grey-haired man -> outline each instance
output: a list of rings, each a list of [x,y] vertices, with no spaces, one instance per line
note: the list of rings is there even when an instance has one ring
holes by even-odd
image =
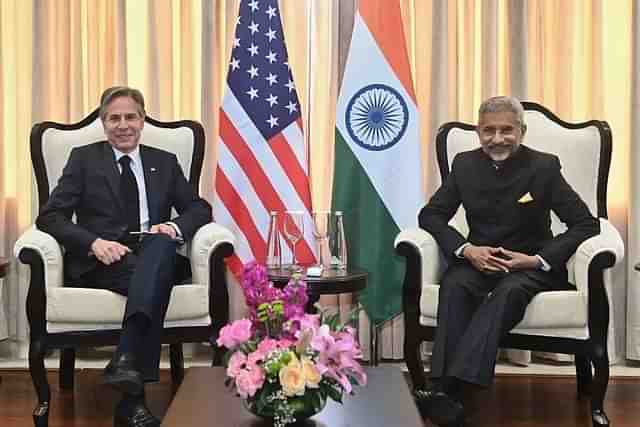
[[[449,176],[419,214],[419,225],[433,235],[441,248],[451,261],[441,280],[438,305],[438,324],[431,363],[431,388],[419,394],[421,406],[437,425],[460,425],[464,415],[458,392],[465,383],[486,387],[493,381],[499,341],[522,319],[529,302],[538,292],[572,288],[567,279],[566,263],[581,242],[599,232],[599,223],[578,195],[563,178],[559,160],[556,156],[534,150],[522,144],[526,131],[522,104],[512,97],[495,97],[487,100],[481,105],[476,129],[480,144],[478,149],[461,153],[454,158]],[[460,205],[464,207],[470,233],[465,237],[448,224]],[[551,210],[568,226],[564,233],[553,236],[550,226]]]

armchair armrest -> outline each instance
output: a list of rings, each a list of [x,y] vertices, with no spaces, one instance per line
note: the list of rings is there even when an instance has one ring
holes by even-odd
[[[235,238],[230,230],[218,224],[212,222],[203,226],[198,230],[190,243],[189,252],[194,283],[210,286],[210,260],[212,255],[216,249],[221,248],[225,243],[232,247],[235,243]],[[223,255],[227,256],[232,253]]]
[[[595,268],[601,271],[611,267],[621,262],[624,257],[624,245],[621,237],[617,229],[607,220],[603,218],[599,218],[601,230],[599,234],[586,240],[579,245],[574,257],[574,266],[576,286],[586,297],[588,294],[590,283],[589,279],[591,274],[595,274],[589,268]]]
[[[59,287],[63,286],[63,255],[61,246],[51,235],[39,230],[34,226],[22,234],[16,242],[14,246],[14,255],[25,264],[31,264],[25,255],[27,250],[34,251],[42,261],[44,272],[44,285],[47,287]]]
[[[420,265],[422,281],[432,283],[438,283],[445,266],[442,259],[439,246],[431,234],[420,228],[403,229],[397,236],[394,243],[394,246],[398,252],[401,246],[407,245],[414,249],[417,254],[420,258]]]

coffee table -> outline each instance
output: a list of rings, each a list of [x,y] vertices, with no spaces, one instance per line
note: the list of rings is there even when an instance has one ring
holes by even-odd
[[[401,426],[406,427],[423,427],[423,423],[400,368],[389,366],[387,367],[367,368],[368,384],[364,387],[356,387],[354,396],[345,396],[343,406],[329,399],[325,408],[318,414],[302,424],[306,427],[352,427],[356,426],[379,427]],[[163,427],[190,427],[213,426],[236,427],[264,427],[272,425],[249,413],[243,406],[241,399],[235,395],[233,391],[224,386],[225,370],[220,367],[191,367],[188,371],[167,412],[162,423]]]

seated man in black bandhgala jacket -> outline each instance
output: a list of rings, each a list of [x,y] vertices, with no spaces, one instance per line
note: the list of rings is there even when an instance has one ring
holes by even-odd
[[[450,174],[419,214],[419,225],[433,235],[450,262],[441,280],[438,305],[438,324],[431,362],[432,384],[419,403],[436,424],[457,424],[464,418],[459,396],[461,385],[469,383],[485,387],[492,384],[499,341],[521,320],[530,301],[538,292],[573,288],[567,281],[566,263],[582,241],[599,233],[599,222],[562,176],[559,160],[556,156],[531,149],[521,144],[526,131],[523,108],[519,101],[509,97],[495,97],[487,100],[480,107],[477,128],[481,148],[458,154],[453,161]],[[448,224],[460,205],[464,207],[470,233],[466,238]],[[569,227],[565,232],[554,237],[551,230],[551,210]]]
[[[146,409],[143,382],[158,380],[161,332],[173,284],[190,275],[187,259],[176,254],[177,244],[192,238],[198,228],[211,221],[211,206],[199,196],[186,179],[174,154],[138,144],[145,121],[144,99],[138,90],[125,87],[113,87],[104,92],[101,99],[100,114],[107,140],[76,148],[72,152],[58,183],[36,221],[37,227],[55,237],[65,248],[65,282],[69,285],[107,289],[128,296],[120,341],[112,360],[105,369],[104,381],[123,392],[123,398],[115,408],[115,426],[159,426],[160,422]],[[170,221],[172,207],[180,215]],[[136,233],[148,231],[143,239]],[[75,213],[77,222],[71,221]]]

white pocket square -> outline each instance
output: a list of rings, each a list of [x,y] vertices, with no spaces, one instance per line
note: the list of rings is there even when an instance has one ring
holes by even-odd
[[[518,201],[518,203],[524,204],[522,203],[528,203],[533,201],[533,197],[531,196],[530,192],[527,192],[526,194],[521,197]]]

